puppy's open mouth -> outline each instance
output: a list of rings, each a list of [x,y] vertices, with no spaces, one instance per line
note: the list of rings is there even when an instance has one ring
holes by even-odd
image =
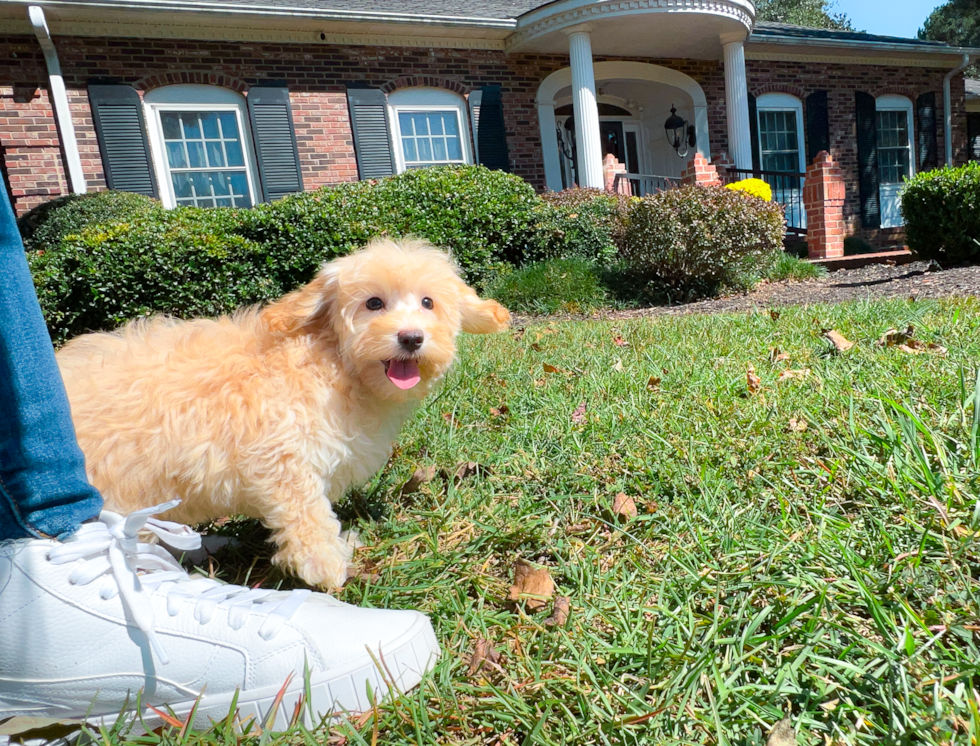
[[[386,375],[394,385],[403,390],[407,390],[412,388],[420,382],[421,378],[419,366],[416,360],[390,359],[382,362],[384,363]]]

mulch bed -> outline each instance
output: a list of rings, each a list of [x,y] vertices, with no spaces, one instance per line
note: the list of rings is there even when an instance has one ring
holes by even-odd
[[[858,269],[836,271],[821,279],[799,282],[764,283],[751,293],[670,306],[658,306],[627,310],[613,310],[590,316],[566,316],[558,318],[577,319],[629,319],[653,316],[698,313],[724,313],[746,311],[759,308],[806,305],[873,299],[900,298],[923,299],[956,296],[980,296],[980,265],[941,270],[933,262],[916,262],[901,266],[873,265]],[[523,323],[532,319],[516,317],[515,324]]]

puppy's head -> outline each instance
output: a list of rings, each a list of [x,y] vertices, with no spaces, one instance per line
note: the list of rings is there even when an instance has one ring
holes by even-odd
[[[446,373],[455,356],[457,333],[493,333],[508,327],[510,313],[494,300],[483,300],[461,280],[449,256],[423,241],[375,239],[359,252],[326,263],[312,282],[264,310],[263,318],[270,331],[281,334],[329,334],[335,336],[344,367],[379,397],[401,401],[423,398]]]

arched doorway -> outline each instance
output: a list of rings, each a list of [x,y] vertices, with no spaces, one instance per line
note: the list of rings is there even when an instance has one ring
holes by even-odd
[[[710,158],[706,97],[700,86],[693,78],[673,69],[647,63],[629,62],[599,62],[594,65],[599,113],[599,126],[604,152],[612,152],[634,173],[642,173],[671,178],[678,178],[687,160],[675,152],[667,142],[663,126],[672,107],[695,127],[697,151]],[[548,189],[557,191],[577,181],[574,166],[574,127],[568,127],[573,115],[571,108],[571,69],[565,68],[548,76],[539,87],[536,98]]]

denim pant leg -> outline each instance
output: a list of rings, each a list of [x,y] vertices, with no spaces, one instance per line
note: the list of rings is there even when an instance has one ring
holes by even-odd
[[[51,342],[34,289],[25,254],[6,189],[0,188],[0,540],[34,537],[68,537],[85,521],[98,515],[102,507],[102,497],[86,479],[83,455],[77,443],[68,401],[56,362]]]

